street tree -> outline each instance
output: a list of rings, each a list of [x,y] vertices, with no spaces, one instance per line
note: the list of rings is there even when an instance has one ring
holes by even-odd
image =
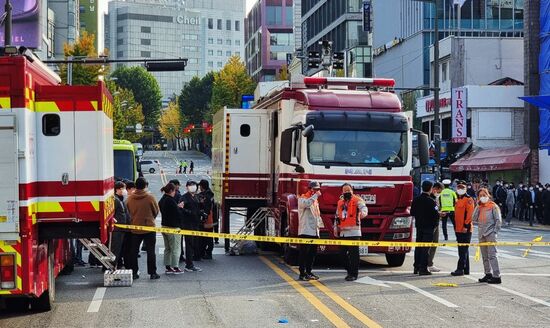
[[[181,146],[180,142],[182,138],[183,133],[182,128],[183,128],[182,124],[183,120],[182,117],[181,112],[176,102],[170,102],[167,108],[162,112],[159,123],[159,129],[163,137],[177,145],[177,150],[179,150]]]
[[[253,94],[255,87],[255,83],[247,73],[245,65],[238,56],[232,56],[222,70],[215,74],[212,91],[212,99],[211,101],[213,113],[217,111],[225,106],[229,107],[238,108],[241,106],[241,96],[247,94]]]
[[[145,118],[145,124],[150,126],[157,127],[160,116],[162,95],[160,87],[157,81],[153,75],[140,66],[131,66],[133,67],[120,66],[110,75],[116,79],[115,83],[122,88],[131,90],[136,101],[142,106],[143,114]]]
[[[182,115],[184,126],[194,125],[198,128],[190,131],[187,136],[190,140],[190,145],[203,144],[206,136],[204,129],[201,128],[203,122],[211,124],[212,120],[212,116],[210,110],[210,103],[212,96],[212,87],[214,80],[214,73],[209,73],[202,78],[193,77],[191,81],[184,86],[178,100],[178,105]]]
[[[128,140],[132,142],[138,142],[147,135],[143,133],[139,134],[133,131],[126,131],[126,128],[130,126],[135,127],[138,123],[144,125],[144,117],[142,111],[142,106],[135,100],[131,90],[120,88],[113,81],[108,81],[107,86],[113,97],[113,105],[114,109],[113,118],[113,134],[115,139],[119,139]]]
[[[64,53],[65,59],[72,57],[76,59],[81,58],[92,58],[97,57],[97,52],[94,45],[95,36],[84,31],[76,41],[74,44],[64,44]],[[72,81],[72,85],[97,85],[98,77],[105,74],[106,67],[102,65],[80,64],[73,64]],[[68,64],[60,64],[60,77],[65,85],[67,82],[67,78]]]

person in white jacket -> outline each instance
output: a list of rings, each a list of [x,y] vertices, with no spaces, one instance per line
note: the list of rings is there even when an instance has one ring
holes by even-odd
[[[321,221],[321,218],[318,199],[321,195],[321,187],[319,183],[313,180],[309,185],[308,192],[300,196],[298,200],[298,209],[299,219],[298,236],[301,238],[319,238],[319,229]],[[317,251],[317,245],[307,244],[300,244],[299,249],[299,272],[300,270],[299,280],[317,280],[320,278],[311,272]]]

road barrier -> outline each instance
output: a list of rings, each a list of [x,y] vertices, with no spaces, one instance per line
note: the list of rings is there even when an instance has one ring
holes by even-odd
[[[243,240],[287,244],[306,244],[336,246],[354,246],[385,247],[415,247],[472,246],[476,247],[483,246],[516,246],[539,247],[546,247],[550,246],[550,242],[542,242],[539,238],[535,238],[536,241],[500,242],[468,243],[444,242],[433,243],[421,242],[378,241],[358,240],[328,239],[316,239],[285,237],[278,237],[221,233],[208,232],[170,228],[131,225],[115,224],[116,227],[124,229],[162,233],[214,238],[222,238],[236,240]]]

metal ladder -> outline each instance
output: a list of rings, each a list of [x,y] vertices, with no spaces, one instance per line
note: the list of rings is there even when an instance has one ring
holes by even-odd
[[[259,208],[245,224],[236,234],[239,235],[245,235],[243,236],[253,235],[257,227],[264,223],[268,217],[276,217],[275,212],[272,208],[266,207]],[[247,240],[230,240],[233,244],[230,249],[229,254],[232,255],[240,255],[240,250],[243,245]]]
[[[98,261],[102,263],[108,270],[113,271],[115,270],[115,264],[114,262],[116,258],[115,254],[113,254],[107,246],[102,243],[100,239],[93,238],[91,239],[79,239],[82,244],[96,257]]]

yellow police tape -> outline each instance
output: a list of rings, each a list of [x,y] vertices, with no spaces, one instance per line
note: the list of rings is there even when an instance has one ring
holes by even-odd
[[[185,235],[199,237],[222,238],[236,240],[243,240],[265,242],[287,244],[307,244],[337,246],[354,246],[385,247],[422,247],[461,246],[546,246],[550,246],[550,242],[534,241],[526,242],[494,242],[474,243],[438,242],[440,243],[417,242],[372,241],[362,240],[328,239],[316,239],[285,237],[278,237],[219,233],[159,227],[141,226],[132,225],[114,224],[117,228],[161,233]]]

